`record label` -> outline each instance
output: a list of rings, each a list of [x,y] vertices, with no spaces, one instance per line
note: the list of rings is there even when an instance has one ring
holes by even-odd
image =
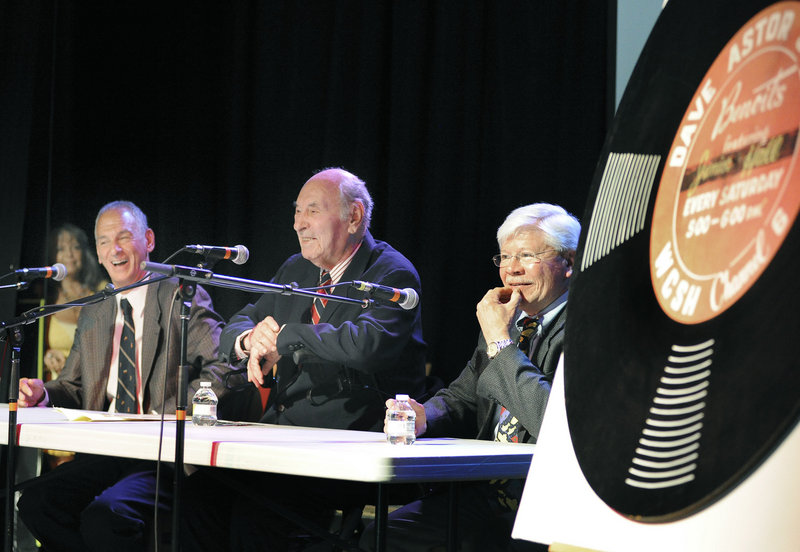
[[[668,155],[656,198],[651,235],[650,260],[653,289],[664,312],[676,321],[689,324],[703,322],[724,311],[746,293],[772,259],[796,217],[800,203],[800,186],[794,185],[797,155],[797,135],[800,122],[800,66],[800,9],[796,3],[779,3],[758,13],[730,41],[709,69],[686,111]]]

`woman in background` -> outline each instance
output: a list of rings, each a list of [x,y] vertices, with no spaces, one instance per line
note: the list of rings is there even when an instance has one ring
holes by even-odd
[[[47,304],[62,304],[91,295],[105,286],[107,282],[103,277],[101,268],[89,243],[87,234],[77,226],[67,223],[52,231],[48,248],[50,257],[49,264],[62,263],[68,272],[61,282],[48,280]],[[72,346],[81,308],[74,307],[57,312],[45,319],[45,343],[44,364],[47,372],[42,379],[47,380],[56,379],[63,368]],[[43,450],[49,469],[74,458],[74,453],[59,450]]]
[[[89,243],[87,234],[77,226],[67,223],[52,232],[49,249],[52,263],[62,263],[68,272],[61,282],[50,281],[47,303],[62,304],[90,295],[102,289],[108,283],[103,277],[101,268]],[[49,374],[49,379],[56,379],[63,368],[73,343],[80,307],[74,307],[57,312],[47,318],[46,343],[44,358],[44,364]]]

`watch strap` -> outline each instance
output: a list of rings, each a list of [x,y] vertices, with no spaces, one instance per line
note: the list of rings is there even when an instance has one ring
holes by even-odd
[[[513,343],[512,339],[502,339],[504,340],[493,341],[487,349],[487,355],[490,359],[495,357],[501,350]]]

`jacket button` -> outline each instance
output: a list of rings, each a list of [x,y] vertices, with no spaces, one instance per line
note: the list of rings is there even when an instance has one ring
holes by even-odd
[[[285,410],[285,406],[281,404],[277,406],[277,410],[280,412],[283,412]]]

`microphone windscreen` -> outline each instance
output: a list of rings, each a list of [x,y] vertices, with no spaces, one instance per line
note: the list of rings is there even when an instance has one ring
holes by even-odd
[[[57,263],[51,267],[55,270],[55,275],[51,276],[54,280],[59,281],[63,280],[67,274],[67,270],[64,264],[60,263]]]
[[[235,246],[237,253],[235,257],[231,260],[236,264],[241,265],[246,263],[249,258],[249,251],[247,247],[240,244]]]

